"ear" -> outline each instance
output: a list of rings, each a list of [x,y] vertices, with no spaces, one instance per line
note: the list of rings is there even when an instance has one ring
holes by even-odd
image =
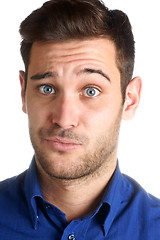
[[[142,88],[142,81],[140,77],[135,77],[135,78],[131,80],[127,87],[126,92],[125,101],[123,109],[123,117],[121,117],[125,120],[129,120],[132,119],[135,113],[140,101],[141,92]]]
[[[21,88],[21,93],[22,105],[22,109],[24,113],[26,113],[26,109],[25,94],[25,75],[24,71],[19,71],[19,76]]]

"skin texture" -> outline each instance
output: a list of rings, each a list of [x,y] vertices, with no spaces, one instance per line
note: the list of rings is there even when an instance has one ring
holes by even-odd
[[[70,221],[75,218],[82,216],[93,210],[98,204],[103,194],[103,192],[116,167],[117,159],[117,150],[120,125],[122,118],[129,119],[133,116],[139,103],[141,88],[141,81],[138,77],[132,80],[128,86],[126,93],[126,100],[123,106],[120,81],[120,74],[116,64],[116,53],[114,45],[110,40],[102,38],[103,39],[92,39],[84,41],[73,41],[62,43],[34,43],[32,48],[29,67],[26,92],[24,96],[24,73],[20,71],[20,79],[22,90],[22,95],[23,111],[28,114],[30,135],[32,144],[35,151],[35,157],[37,165],[39,179],[43,195],[47,201],[54,204],[66,213],[66,219]],[[76,196],[77,202],[73,201]],[[74,187],[78,185],[78,189]]]

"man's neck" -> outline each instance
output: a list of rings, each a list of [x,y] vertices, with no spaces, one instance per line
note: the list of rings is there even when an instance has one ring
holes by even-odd
[[[38,176],[42,193],[46,201],[54,205],[58,208],[65,213],[66,217],[68,223],[75,219],[79,218],[86,215],[96,209],[100,203],[107,185],[112,176],[114,172],[116,167],[117,161],[110,161],[109,165],[105,169],[103,165],[103,173],[94,175],[79,179],[75,180],[71,180],[65,181],[67,180],[54,179],[49,176],[38,166]]]

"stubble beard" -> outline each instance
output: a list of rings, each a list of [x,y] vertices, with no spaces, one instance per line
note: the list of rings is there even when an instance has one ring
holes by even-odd
[[[75,161],[70,161],[70,154],[63,152],[59,152],[59,156],[66,157],[66,163],[68,160],[68,167],[62,165],[58,170],[54,163],[54,159],[50,159],[49,155],[39,146],[41,145],[36,143],[38,142],[35,135],[30,126],[30,136],[33,147],[35,151],[35,156],[36,160],[41,167],[44,172],[51,177],[56,179],[67,180],[74,180],[83,178],[94,177],[98,175],[102,175],[102,171],[103,172],[107,171],[111,163],[115,157],[117,150],[118,141],[120,125],[121,122],[122,110],[120,110],[115,120],[110,128],[109,132],[105,133],[101,136],[96,138],[93,145],[88,151],[86,147],[86,150],[84,154],[78,157],[76,157]],[[42,129],[39,132],[39,139],[41,139],[41,143],[43,143],[45,135],[49,136],[54,135],[61,137],[63,137],[74,140],[77,142],[81,142],[84,146],[88,146],[89,140],[85,136],[81,136],[77,135],[71,130],[66,130],[62,129],[56,125],[52,127],[53,128],[48,130]]]

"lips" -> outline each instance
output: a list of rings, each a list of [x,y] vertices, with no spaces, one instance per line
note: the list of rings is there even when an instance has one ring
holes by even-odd
[[[83,145],[79,143],[78,143],[75,141],[69,140],[71,139],[66,139],[57,137],[53,137],[51,138],[47,138],[46,140],[50,147],[55,150],[60,151],[62,151],[66,152],[67,151],[71,151],[79,148]]]

